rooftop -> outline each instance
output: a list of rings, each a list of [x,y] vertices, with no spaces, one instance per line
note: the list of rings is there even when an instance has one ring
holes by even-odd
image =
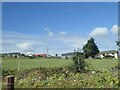
[[[106,54],[117,53],[119,51],[115,50],[109,50],[107,51],[102,51],[98,54]]]

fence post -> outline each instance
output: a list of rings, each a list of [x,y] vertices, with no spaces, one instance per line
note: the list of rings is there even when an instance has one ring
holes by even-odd
[[[38,60],[39,67],[39,71],[41,66],[40,64],[40,60]]]
[[[20,70],[21,64],[21,60],[19,58],[18,65],[18,73]]]
[[[11,76],[7,76],[7,85],[6,90],[14,90],[14,76],[12,74]]]

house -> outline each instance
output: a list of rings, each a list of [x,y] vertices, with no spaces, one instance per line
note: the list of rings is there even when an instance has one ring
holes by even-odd
[[[8,57],[9,56],[17,58],[21,56],[22,54],[18,52],[11,52],[13,53],[8,53]]]
[[[25,53],[25,56],[32,57],[33,55],[33,53],[29,51]]]
[[[83,55],[85,53],[81,52],[72,52],[68,53],[63,53],[62,56],[61,54],[62,58],[66,58],[67,59],[72,58],[77,54]]]
[[[118,59],[118,51],[116,50],[110,50],[108,51],[102,51],[97,55],[95,56],[101,58],[109,57],[113,58]]]
[[[75,55],[75,52],[68,52],[70,53],[65,53],[61,54],[62,58],[68,58],[66,59],[71,58]]]

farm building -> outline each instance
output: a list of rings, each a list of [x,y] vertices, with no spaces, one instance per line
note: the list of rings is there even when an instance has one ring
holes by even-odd
[[[110,50],[108,51],[102,51],[97,55],[95,56],[101,58],[109,57],[113,58],[118,59],[118,51],[116,50]]]
[[[72,57],[76,54],[73,52],[69,52],[71,53],[64,53],[60,56],[62,56],[62,58],[67,58],[65,57],[70,58]]]
[[[60,56],[62,56],[62,58],[66,58],[67,59],[71,58],[77,53],[82,54],[83,56],[83,52],[72,52],[68,53],[64,53]]]
[[[17,58],[21,56],[22,54],[18,52],[12,52],[14,53],[9,53],[8,56],[15,57]]]

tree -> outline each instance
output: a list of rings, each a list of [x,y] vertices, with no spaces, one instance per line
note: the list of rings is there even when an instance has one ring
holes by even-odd
[[[73,63],[74,71],[77,72],[81,72],[85,70],[85,66],[86,64],[84,60],[85,60],[84,55],[83,53],[77,52],[76,52],[73,58]]]
[[[58,57],[58,54],[55,54],[56,57]]]
[[[116,44],[119,48],[120,46],[120,41],[116,41]]]
[[[99,50],[95,42],[93,41],[95,41],[94,38],[90,38],[87,42],[83,47],[83,49],[82,49],[85,54],[86,59],[87,58],[91,56],[92,57],[94,57],[95,54],[96,56],[99,52]]]

